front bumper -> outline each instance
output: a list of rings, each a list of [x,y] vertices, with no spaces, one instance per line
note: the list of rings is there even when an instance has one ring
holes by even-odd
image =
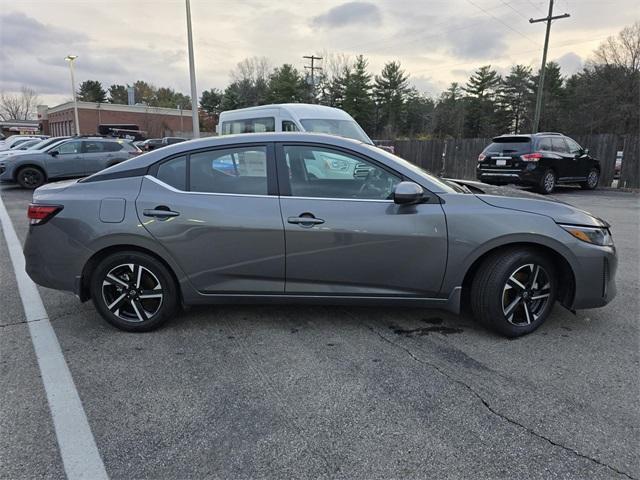
[[[585,244],[583,248],[573,252],[577,254],[577,271],[574,271],[575,279],[575,292],[572,309],[584,309],[602,307],[614,299],[617,293],[615,278],[618,262],[617,253],[615,247],[602,247]]]

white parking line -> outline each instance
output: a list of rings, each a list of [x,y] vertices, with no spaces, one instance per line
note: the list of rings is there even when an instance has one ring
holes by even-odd
[[[25,314],[53,421],[58,444],[68,480],[84,479],[99,480],[108,478],[105,468],[99,453],[84,410],[59,344],[36,286],[25,272],[25,262],[22,247],[1,197],[0,198],[0,220],[8,248]]]

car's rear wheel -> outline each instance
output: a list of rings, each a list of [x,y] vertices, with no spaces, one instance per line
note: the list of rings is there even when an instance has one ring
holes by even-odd
[[[583,189],[592,190],[596,189],[598,185],[600,172],[595,168],[590,170],[586,181],[580,184]]]
[[[548,194],[552,193],[555,188],[557,179],[555,172],[551,169],[547,169],[543,174],[538,185],[537,189],[540,193],[544,194]]]
[[[39,187],[45,183],[46,178],[44,172],[40,169],[36,167],[23,167],[17,172],[16,179],[20,186],[26,189],[34,189]]]
[[[508,337],[517,337],[531,332],[539,327],[549,316],[556,298],[557,284],[554,265],[546,256],[532,249],[516,248],[493,254],[484,261],[477,272],[471,286],[471,306],[475,317],[488,327]]]
[[[90,284],[92,300],[96,308],[105,320],[120,329],[135,332],[149,331],[159,327],[177,314],[179,303],[177,286],[171,274],[162,262],[151,256],[140,252],[131,251],[114,253],[103,259],[93,271]]]

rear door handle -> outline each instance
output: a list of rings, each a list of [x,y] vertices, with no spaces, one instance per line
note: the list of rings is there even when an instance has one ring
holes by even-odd
[[[175,217],[179,216],[179,212],[172,211],[166,207],[164,208],[157,207],[154,209],[147,209],[143,210],[143,215],[148,217],[165,218]]]
[[[288,217],[287,221],[291,224],[299,224],[302,226],[311,226],[325,223],[325,221],[314,217],[304,216],[298,217]]]

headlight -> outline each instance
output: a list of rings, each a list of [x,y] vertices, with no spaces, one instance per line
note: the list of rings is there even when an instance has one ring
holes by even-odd
[[[596,245],[603,246],[613,246],[613,241],[612,236],[607,228],[599,227],[590,227],[567,225],[560,224],[559,226],[572,235],[580,240]]]

